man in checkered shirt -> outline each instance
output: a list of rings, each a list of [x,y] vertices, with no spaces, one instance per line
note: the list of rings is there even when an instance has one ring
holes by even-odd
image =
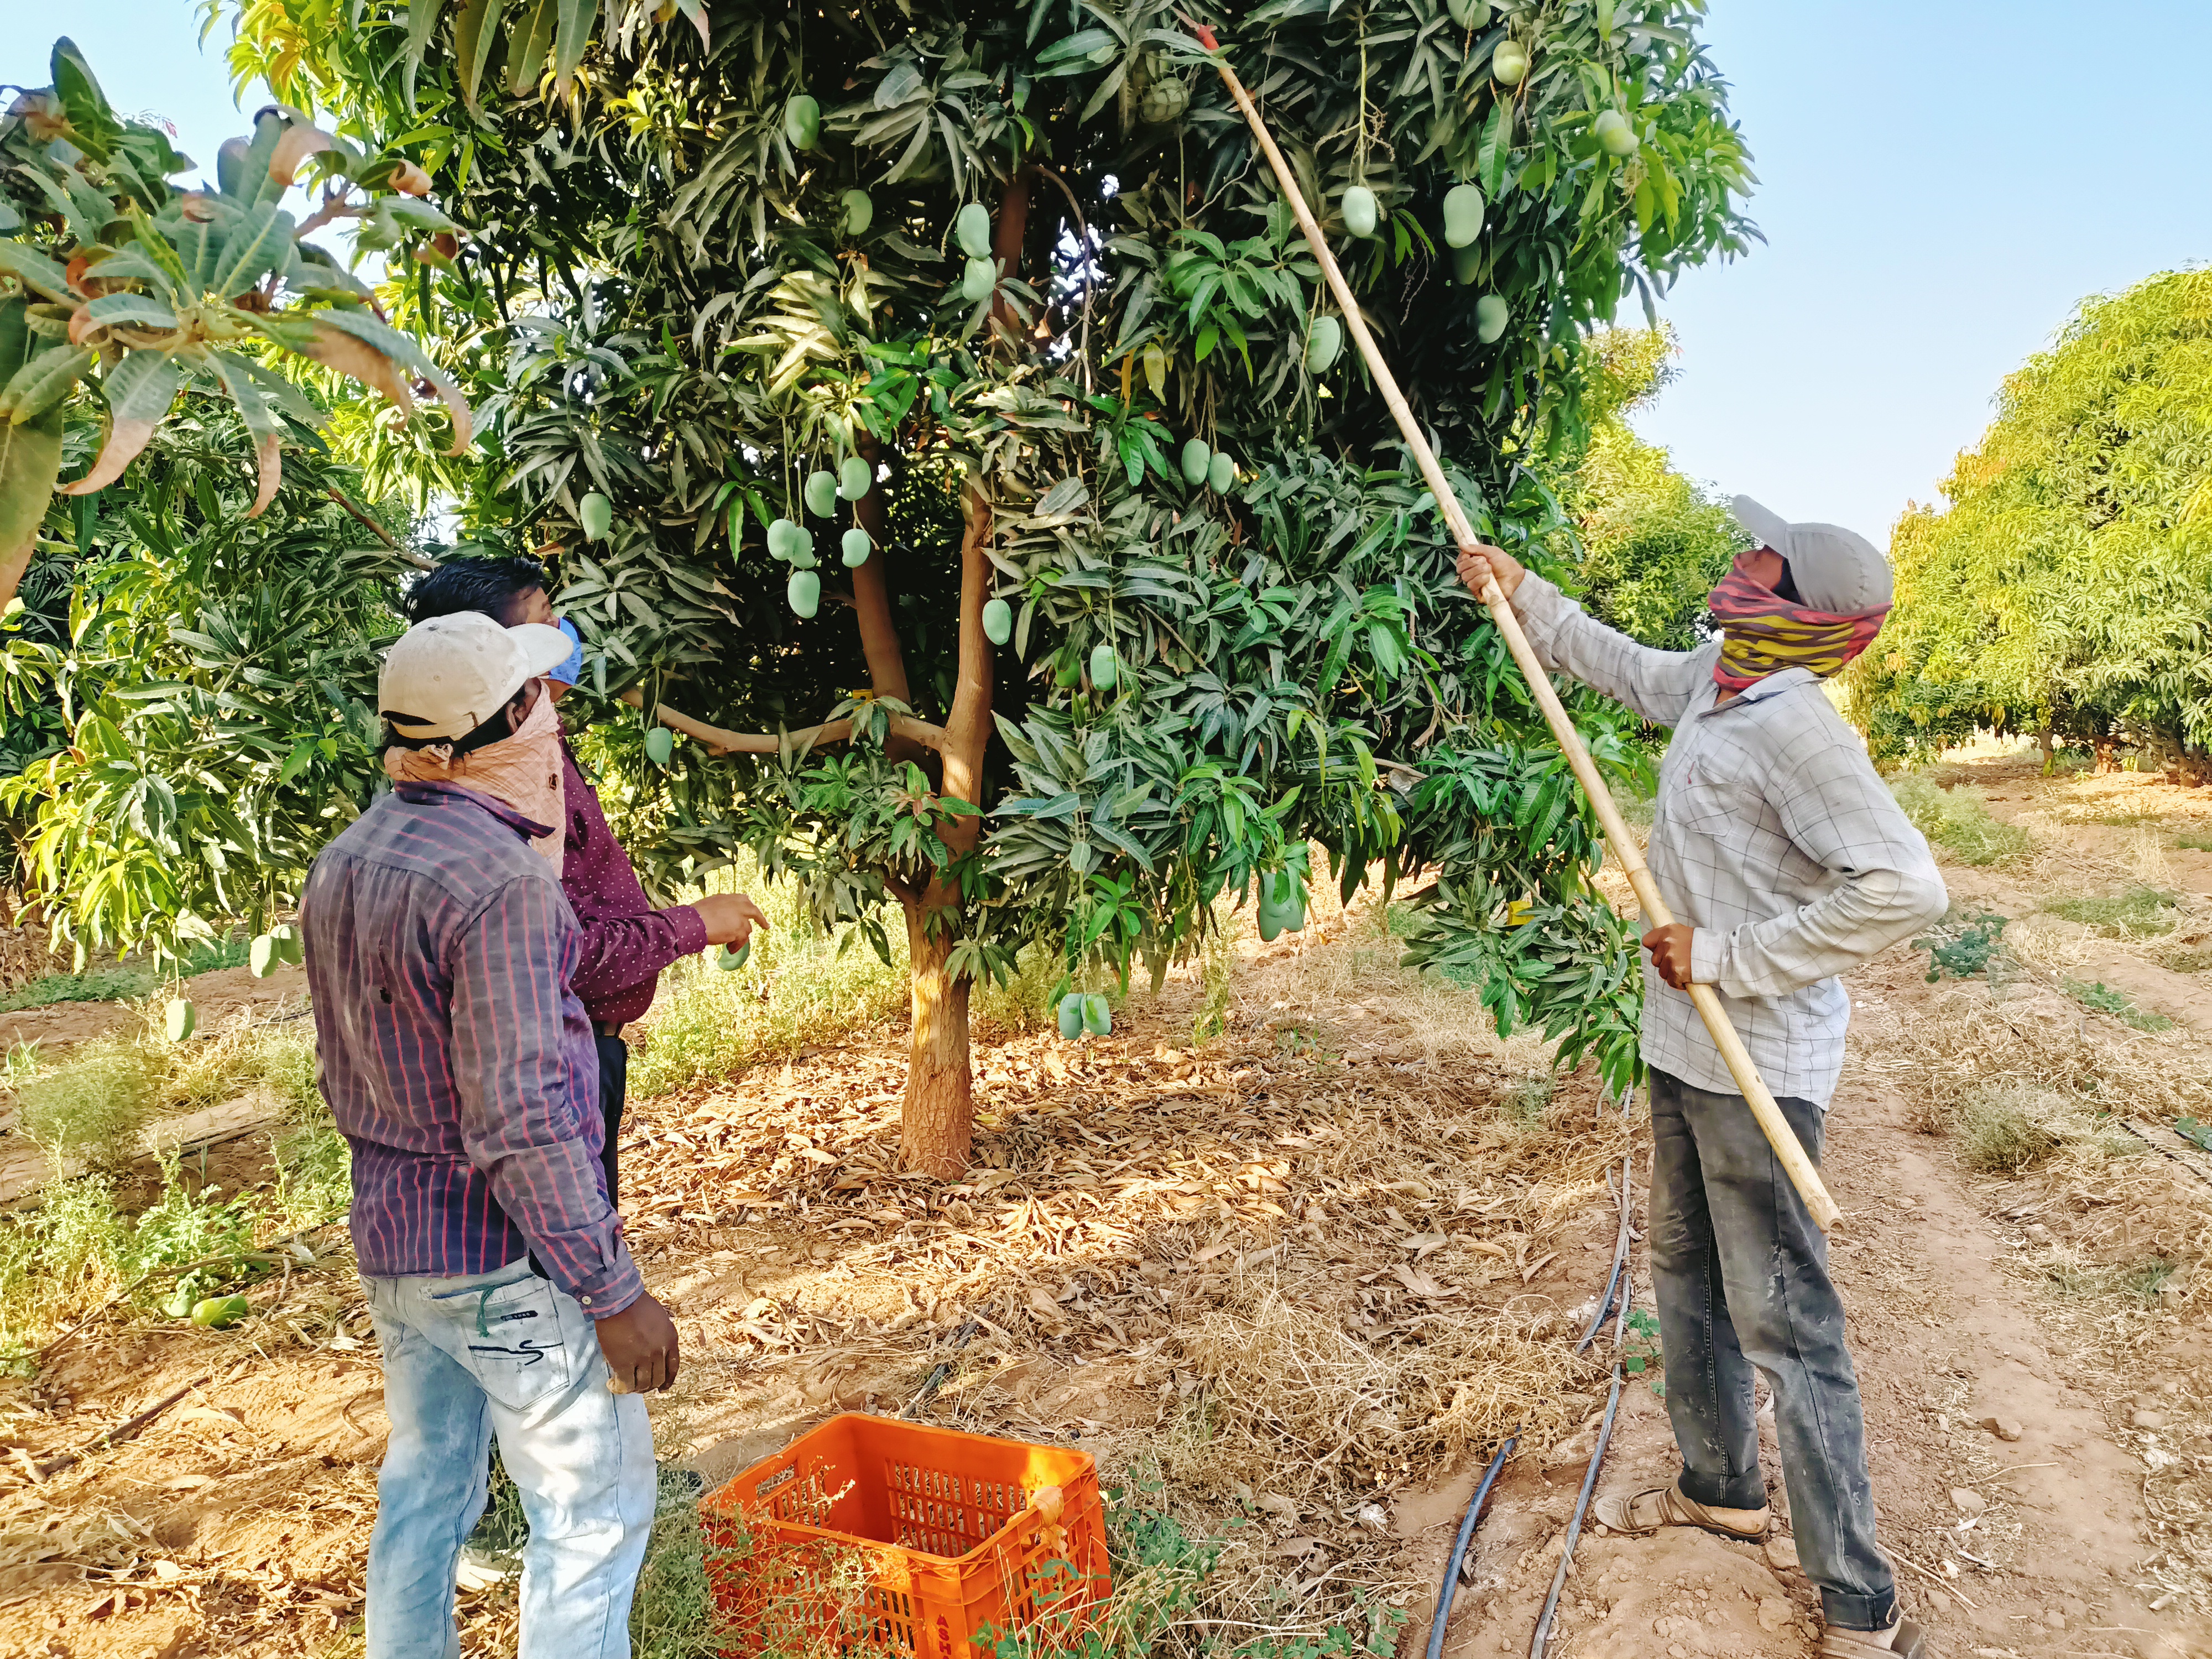
[[[1820,684],[1871,641],[1892,601],[1887,563],[1865,538],[1832,526],[1790,524],[1741,496],[1734,511],[1754,542],[1711,599],[1722,635],[1689,653],[1651,650],[1592,619],[1556,586],[1492,547],[1462,555],[1458,571],[1471,590],[1495,575],[1545,665],[1575,677],[1675,732],[1662,764],[1648,860],[1660,893],[1681,922],[1649,932],[1641,1052],[1650,1069],[1654,1146],[1649,1232],[1668,1409],[1685,1468],[1672,1486],[1600,1501],[1598,1520],[1624,1534],[1691,1524],[1740,1540],[1762,1539],[1771,1522],[1753,1390],[1754,1370],[1768,1379],[1798,1555],[1824,1597],[1826,1659],[1918,1654],[1925,1636],[1898,1612],[1892,1571],[1877,1547],[1861,1404],[1823,1237],[1773,1154],[1683,987],[1711,984],[1809,1158],[1820,1161],[1826,1110],[1842,1063],[1850,1005],[1837,976],[1943,915],[1948,899],[1925,840],[1908,822]]]

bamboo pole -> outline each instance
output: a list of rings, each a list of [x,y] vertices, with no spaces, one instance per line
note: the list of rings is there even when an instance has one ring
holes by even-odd
[[[1378,348],[1289,167],[1242,82],[1222,54],[1210,28],[1191,23],[1256,137],[1343,313],[1343,317],[1463,555],[1480,546]],[[1673,925],[1673,916],[1658,892],[1623,818],[1495,578],[1486,575],[1480,594],[1600,820],[1606,837],[1654,928]],[[1818,1226],[1828,1232],[1841,1215],[1762,1079],[1711,985],[1692,984],[1687,992],[1759,1124]]]

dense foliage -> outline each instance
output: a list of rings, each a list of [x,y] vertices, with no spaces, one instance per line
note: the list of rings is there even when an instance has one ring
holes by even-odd
[[[1210,902],[1328,849],[1347,891],[1377,860],[1396,878],[1434,866],[1417,957],[1476,974],[1504,1025],[1535,1021],[1624,1083],[1634,1067],[1635,953],[1587,882],[1595,830],[1484,613],[1456,585],[1443,532],[1358,362],[1333,349],[1339,319],[1219,80],[1160,0],[945,8],[616,5],[595,37],[542,76],[497,72],[500,50],[538,65],[540,21],[574,9],[250,0],[233,58],[365,151],[398,146],[422,167],[465,239],[449,268],[407,267],[413,314],[482,406],[486,460],[457,480],[468,535],[560,549],[561,605],[586,635],[589,697],[629,695],[692,732],[652,793],[661,878],[693,874],[741,842],[805,882],[821,921],[878,934],[896,900],[917,963],[908,1155],[929,1168],[956,1168],[966,1148],[966,985],[1036,945],[1083,972],[1165,967],[1210,926]],[[1581,441],[1583,334],[1686,264],[1742,246],[1746,155],[1692,33],[1698,0],[1545,0],[1503,7],[1399,0],[1352,9],[1279,0],[1226,20],[1227,48],[1328,217],[1364,307],[1483,533],[1541,548],[1562,520],[1531,464]],[[802,480],[858,459],[865,488],[803,502]],[[1374,234],[1342,239],[1352,185],[1376,198]],[[1632,763],[1591,702],[1581,702],[1601,757]]]
[[[1846,675],[1856,712],[1880,756],[1933,751],[1981,726],[2087,743],[2104,751],[2124,738],[2192,776],[2203,775],[2212,735],[2212,271],[2160,274],[2118,295],[2087,301],[2056,343],[2006,380],[1996,418],[1977,449],[1962,453],[1944,489],[1948,507],[1908,511],[1893,533],[1898,605],[1879,641]]]

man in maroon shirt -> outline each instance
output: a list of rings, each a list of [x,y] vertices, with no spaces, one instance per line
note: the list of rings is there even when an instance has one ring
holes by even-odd
[[[566,821],[561,881],[580,927],[583,948],[570,983],[594,1027],[606,1134],[603,1152],[609,1200],[619,1208],[617,1169],[618,1131],[625,1100],[628,1049],[622,1030],[652,1006],[659,972],[681,957],[714,945],[743,945],[765,918],[755,902],[743,894],[709,894],[694,903],[655,910],[649,904],[634,867],[608,825],[595,790],[581,772],[563,736],[563,805]],[[526,557],[451,560],[420,579],[406,597],[410,622],[466,611],[482,612],[506,627],[555,622],[543,567]],[[559,669],[554,672],[556,698],[565,689]]]

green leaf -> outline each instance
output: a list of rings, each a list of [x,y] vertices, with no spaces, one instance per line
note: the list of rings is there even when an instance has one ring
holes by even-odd
[[[534,94],[541,79],[553,42],[557,0],[534,0],[522,30],[509,33],[507,62],[509,93],[519,99]]]
[[[24,242],[0,240],[0,269],[15,276],[23,285],[53,302],[74,304],[81,298],[68,287],[64,267]]]
[[[78,148],[96,161],[108,161],[123,130],[80,50],[65,36],[55,41],[50,58],[50,74]]]
[[[263,277],[289,263],[295,222],[290,214],[266,203],[245,213],[226,240],[206,288],[225,299],[235,298],[252,289]]]
[[[55,406],[70,388],[88,372],[97,357],[94,351],[64,345],[46,349],[20,368],[0,391],[0,415],[5,415],[10,423],[19,425],[33,420]]]
[[[598,0],[557,0],[558,9],[555,47],[556,96],[565,98],[568,95],[571,79],[588,46],[591,28],[597,12]]]
[[[180,325],[173,310],[149,296],[127,292],[107,295],[89,302],[82,310],[88,322],[99,327],[119,324],[139,323],[157,329],[173,330]]]
[[[472,112],[478,109],[478,91],[483,73],[489,64],[502,9],[502,0],[466,0],[455,27],[455,49],[461,77],[463,101]]]

